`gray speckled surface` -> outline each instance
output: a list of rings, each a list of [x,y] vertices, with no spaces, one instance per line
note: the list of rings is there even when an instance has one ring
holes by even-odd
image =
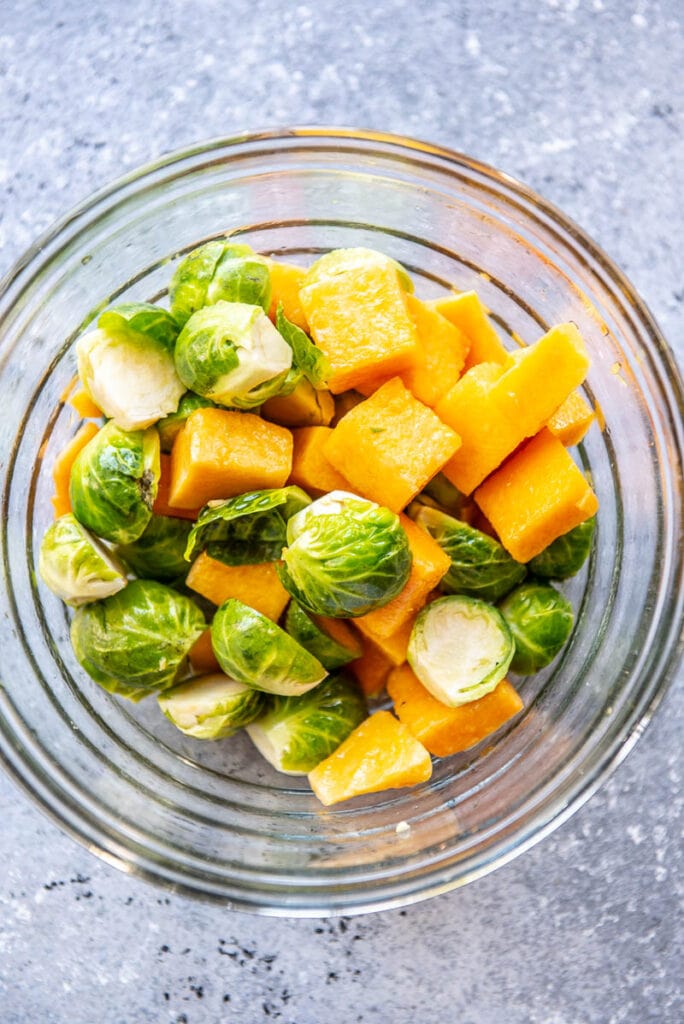
[[[346,123],[411,133],[466,151],[525,180],[567,211],[618,261],[643,294],[682,360],[684,231],[681,191],[684,156],[684,14],[679,0],[527,0],[491,2],[315,2],[296,4],[238,0],[152,5],[133,0],[91,5],[74,1],[0,2],[0,272],[52,221],[87,193],[140,162],[199,138],[277,123]],[[524,857],[465,889],[404,911],[330,922],[274,921],[233,914],[164,894],[118,873],[60,834],[4,777],[0,777],[0,999],[2,1024],[118,1024],[276,1020],[309,1024],[325,1021],[460,1021],[464,1024],[674,1024],[684,1018],[682,983],[682,686],[674,688],[646,736],[612,780],[568,823]]]

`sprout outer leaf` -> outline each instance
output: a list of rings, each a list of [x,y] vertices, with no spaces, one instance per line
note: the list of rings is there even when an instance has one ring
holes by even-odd
[[[192,524],[184,519],[153,514],[146,528],[138,539],[117,549],[117,553],[138,577],[162,581],[174,581],[186,574],[189,567],[184,555]]]
[[[574,614],[570,601],[550,584],[530,581],[513,590],[499,606],[514,639],[515,651],[511,664],[511,671],[521,675],[532,674],[542,669],[554,659],[568,640],[574,624]]]
[[[169,311],[150,303],[122,303],[102,313],[98,319],[98,327],[106,331],[117,332],[127,330],[150,337],[162,344],[172,354],[179,331],[179,326]]]
[[[331,672],[362,656],[363,652],[360,643],[355,651],[335,640],[323,627],[318,625],[306,610],[293,599],[289,603],[285,618],[285,631],[299,643],[317,657],[327,670]]]
[[[545,549],[528,562],[528,569],[537,576],[560,580],[568,578],[579,572],[589,555],[592,547],[597,518],[593,516],[556,539]]]
[[[296,325],[288,320],[284,313],[282,303],[279,303],[276,315],[276,326],[278,331],[292,349],[293,355],[293,375],[298,372],[306,378],[317,391],[327,389],[330,372],[329,360],[321,350],[317,348],[304,331]],[[298,381],[296,379],[290,390],[294,389]]]

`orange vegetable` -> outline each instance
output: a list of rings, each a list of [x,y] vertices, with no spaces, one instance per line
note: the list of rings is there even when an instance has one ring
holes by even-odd
[[[335,408],[333,398],[329,391],[315,390],[309,382],[303,379],[288,396],[269,398],[261,407],[261,415],[268,420],[289,427],[299,427],[315,425],[327,425],[332,420]]]
[[[474,291],[452,294],[427,303],[462,331],[468,340],[469,348],[464,367],[466,371],[475,365],[485,362],[506,363],[509,354],[500,339],[488,316],[489,311]]]
[[[577,445],[583,439],[592,423],[596,417],[594,412],[579,392],[573,391],[547,421],[546,425],[550,432],[555,436],[567,447]]]
[[[437,415],[461,435],[462,445],[443,470],[448,479],[465,494],[470,494],[522,441],[536,433],[565,399],[583,381],[589,366],[589,359],[580,332],[573,323],[555,326],[534,344],[515,353],[502,368],[488,362],[477,366],[464,375],[436,407]]]
[[[336,619],[323,616],[310,615],[314,622],[335,641],[355,655],[359,655],[362,650],[361,638],[355,632],[353,628],[347,621],[340,619]]]
[[[195,520],[199,514],[201,508],[191,509],[180,509],[169,505],[169,493],[171,478],[171,456],[161,452],[160,457],[161,471],[157,494],[152,511],[158,515]]]
[[[191,413],[174,441],[171,457],[171,481],[169,501],[175,507],[191,509],[203,506],[208,500],[227,498],[251,490],[282,487],[289,476],[292,465],[292,435],[287,429],[267,422],[257,415],[213,408],[200,408]]]
[[[200,636],[190,650],[188,655],[193,669],[199,674],[218,672],[222,671],[220,666],[215,656],[211,640],[211,629],[206,629]]]
[[[478,699],[457,707],[449,707],[436,700],[420,682],[408,664],[392,669],[387,684],[388,692],[394,703],[395,712],[400,720],[431,754],[442,758],[470,748],[498,729],[507,721],[522,710],[523,703],[512,685],[506,680],[502,680],[492,692]]]
[[[69,398],[68,402],[81,417],[85,419],[100,419],[104,414],[90,398],[82,387]]]
[[[268,313],[271,320],[275,322],[278,305],[282,303],[284,313],[287,319],[305,331],[308,331],[308,325],[300,302],[299,290],[306,272],[304,268],[292,264],[268,259],[271,284],[271,301]]]
[[[188,587],[205,597],[216,605],[220,605],[230,598],[234,598],[255,609],[274,621],[277,621],[287,604],[289,597],[279,580],[274,563],[262,563],[251,565],[229,566],[211,558],[204,551],[191,566],[186,582]]]
[[[363,401],[363,395],[359,392],[355,390],[342,392],[334,398],[334,415],[330,423],[331,426],[336,426],[340,419],[348,412]]]
[[[303,287],[300,293],[303,308],[314,340],[330,361],[331,373],[329,380],[330,390],[336,394],[380,376],[399,372],[416,361],[419,350],[415,327],[407,309],[406,294],[400,285],[396,270],[390,266],[371,265],[353,269]]]
[[[52,473],[55,491],[52,501],[54,512],[56,518],[72,511],[69,495],[70,478],[72,467],[77,456],[80,452],[98,432],[99,427],[91,421],[83,424],[65,447],[58,455],[55,461]]]
[[[314,793],[323,804],[330,805],[359,795],[418,784],[429,779],[433,770],[429,753],[393,715],[386,711],[379,711],[362,722],[333,753],[308,774],[308,779]]]
[[[350,490],[350,485],[333,467],[323,453],[323,445],[332,433],[332,428],[325,426],[301,427],[293,430],[293,463],[289,483],[299,486],[312,496],[316,497],[334,490]]]
[[[598,502],[595,494],[561,442],[544,428],[521,448],[474,493],[475,500],[493,526],[502,544],[517,561],[526,562],[546,548],[553,541],[597,512]]]
[[[367,637],[362,637],[363,652],[361,657],[351,662],[346,666],[355,676],[363,693],[368,697],[375,697],[382,692],[389,673],[393,666],[393,662]]]
[[[397,376],[384,384],[370,397],[347,413],[334,429],[323,447],[324,454],[357,493],[397,512],[401,511],[444,465],[459,447],[460,440],[457,434],[439,420],[433,411],[413,397]]]

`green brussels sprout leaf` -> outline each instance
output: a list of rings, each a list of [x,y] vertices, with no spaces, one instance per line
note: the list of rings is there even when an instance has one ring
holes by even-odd
[[[162,344],[172,354],[180,327],[169,311],[150,303],[122,303],[102,313],[98,319],[97,326],[107,332],[116,333],[127,330],[150,337]]]
[[[233,243],[225,239],[208,242],[189,253],[178,266],[171,281],[169,291],[172,315],[182,328],[192,315],[202,308],[220,301],[238,302],[259,306],[265,311],[269,309],[271,288],[269,266],[265,258],[258,255],[248,245]]]
[[[163,692],[157,699],[163,714],[183,733],[196,739],[215,740],[228,737],[254,720],[264,710],[265,700],[263,693],[218,673],[192,678]]]
[[[189,415],[198,408],[215,407],[215,403],[208,399],[191,391],[186,391],[180,399],[177,410],[159,421],[156,425],[160,438],[161,452],[170,453],[177,435],[184,425]]]
[[[128,584],[125,568],[114,555],[80,524],[73,514],[65,514],[57,519],[48,529],[42,540],[39,556],[39,574],[50,590],[68,604],[74,607],[112,595],[123,589]]]
[[[423,502],[428,505],[435,504],[442,510],[458,518],[461,514],[468,499],[450,482],[444,474],[439,472],[425,486],[422,492],[418,495],[416,500],[420,502],[425,497],[432,500]]]
[[[173,581],[187,574],[189,566],[184,556],[185,550],[192,527],[192,523],[183,519],[153,514],[146,528],[137,540],[117,548],[117,553],[137,577],[163,581]]]
[[[574,614],[570,602],[550,584],[533,582],[528,582],[513,590],[499,606],[512,634],[515,646],[515,652],[510,666],[512,671],[521,675],[533,674],[548,665],[558,654],[570,636],[574,622]]]
[[[537,576],[561,580],[573,576],[581,569],[589,555],[592,547],[597,517],[593,516],[558,538],[528,563],[529,570]]]
[[[333,671],[362,656],[363,651],[361,643],[354,638],[350,631],[350,645],[343,643],[331,635],[322,623],[317,621],[293,599],[288,606],[285,619],[285,631],[316,657],[328,671]],[[340,627],[347,625],[339,622]]]
[[[304,331],[286,318],[283,310],[282,303],[279,303],[276,316],[276,328],[291,348],[293,353],[293,368],[297,368],[316,390],[323,390],[327,388],[327,383],[330,372],[330,367],[328,359],[321,350],[317,348]]]

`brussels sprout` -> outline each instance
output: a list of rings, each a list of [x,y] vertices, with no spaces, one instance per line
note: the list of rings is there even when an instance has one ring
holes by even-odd
[[[288,380],[280,393],[284,394],[292,391],[302,376],[317,390],[323,390],[327,388],[327,381],[330,371],[329,360],[321,350],[317,348],[304,331],[286,318],[283,310],[282,303],[279,303],[276,315],[276,325],[277,329],[292,350],[293,355],[292,366]]]
[[[451,559],[452,565],[439,584],[440,589],[448,593],[459,593],[489,601],[496,601],[507,593],[526,576],[526,567],[512,558],[499,542],[471,526],[436,509],[414,503],[408,512],[417,524],[435,539]]]
[[[220,301],[211,306],[200,310],[187,321],[178,338],[175,350],[176,369],[180,378],[187,388],[221,405],[245,409],[253,408],[278,392],[287,377],[292,364],[292,350],[260,307],[242,303]]]
[[[323,625],[316,622],[296,601],[292,600],[288,606],[285,619],[285,629],[294,639],[313,654],[329,672],[339,668],[362,655],[363,651],[360,642],[355,642],[355,646],[347,646],[339,641],[326,630]],[[343,622],[337,626],[347,626]]]
[[[544,583],[528,582],[513,590],[499,606],[513,636],[515,651],[510,667],[513,672],[523,675],[533,674],[549,664],[556,656],[569,638],[573,628],[574,616],[570,602],[551,585]]]
[[[102,313],[98,319],[98,328],[116,333],[127,330],[150,337],[161,343],[172,354],[180,327],[169,311],[149,303],[122,303]]]
[[[161,583],[144,580],[134,580],[120,593],[80,608],[75,613],[71,627],[71,640],[77,660],[89,675],[107,691],[138,701],[153,691],[166,689],[175,682],[190,649],[206,627],[205,618],[194,602]]]
[[[195,312],[206,306],[210,306],[221,300],[259,306],[265,311],[269,310],[271,292],[270,271],[266,259],[255,253],[249,245],[232,243],[228,239],[208,242],[189,253],[176,269],[169,287],[171,311],[178,324],[182,327]]]
[[[368,715],[365,703],[356,686],[343,675],[330,677],[304,696],[269,698],[266,712],[247,727],[247,732],[257,748],[276,769],[286,774],[298,775],[307,773],[333,752]]]
[[[227,500],[210,502],[201,512],[189,535],[185,556],[189,560],[204,549],[211,558],[229,565],[257,564],[279,559],[286,541],[286,525],[289,518],[311,503],[311,499],[298,486],[247,492]]]
[[[591,551],[596,523],[596,516],[588,519],[554,541],[542,552],[530,560],[528,567],[535,575],[547,578],[566,579],[579,572]]]
[[[282,554],[284,562],[277,567],[284,588],[309,612],[332,617],[356,617],[387,603],[403,589],[410,573],[411,555],[407,538],[397,515],[373,502],[343,491],[334,491],[318,499],[290,519],[287,526],[287,545]]]
[[[436,503],[440,508],[454,516],[459,517],[468,499],[451,483],[443,473],[439,473],[425,485],[423,492],[416,498],[419,502],[425,495],[432,500],[424,504]]]
[[[215,407],[215,403],[211,400],[187,390],[181,398],[176,411],[167,416],[156,424],[160,439],[161,452],[170,453],[177,435],[184,425],[186,420],[192,412],[199,408]]]
[[[125,432],[110,420],[79,453],[72,468],[70,480],[70,499],[74,515],[81,523],[100,537],[115,543],[126,544],[136,540],[144,531],[152,515],[151,510],[156,497],[160,473],[159,438],[154,427],[143,431]]]
[[[501,613],[494,607],[478,599],[462,596],[448,596],[432,602],[419,613],[410,636],[407,658],[416,675],[433,696],[447,706],[459,706],[480,698],[494,689],[506,673],[514,653],[514,643],[509,629]]]
[[[229,599],[218,609],[211,626],[212,643],[217,660],[225,673],[243,683],[261,691],[288,696],[301,695],[320,683],[327,673],[320,662],[270,619],[236,599]]]
[[[265,699],[263,694],[220,673],[215,673],[195,678],[175,686],[158,697],[159,706],[165,716],[183,733],[197,739],[214,740],[228,737],[254,720],[264,709]]]
[[[372,266],[393,266],[398,274],[401,285],[404,290],[412,293],[414,289],[412,280],[403,266],[393,259],[380,252],[362,247],[354,247],[333,250],[325,254],[313,263],[306,273],[302,287],[363,267]]]
[[[188,520],[158,515],[153,515],[147,526],[137,541],[118,547],[117,553],[138,577],[163,581],[171,581],[183,576],[187,573],[189,567],[184,555],[192,525]]]
[[[119,329],[99,327],[80,338],[76,347],[79,377],[86,392],[99,408],[122,429],[131,431],[146,428],[168,414],[174,412],[185,389],[176,372],[173,356],[164,343],[149,335],[141,334],[127,328]],[[116,313],[104,314],[116,320]]]
[[[49,589],[68,604],[74,607],[112,595],[124,588],[127,583],[125,569],[114,555],[110,552],[70,514],[65,514],[57,519],[48,529],[42,541],[39,556],[39,573]]]

